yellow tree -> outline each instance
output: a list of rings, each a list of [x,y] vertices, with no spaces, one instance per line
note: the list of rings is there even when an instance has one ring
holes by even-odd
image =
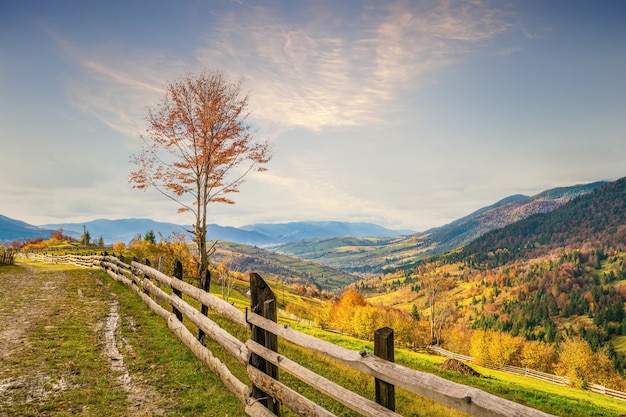
[[[368,304],[366,305],[358,305],[353,308],[350,322],[351,332],[357,337],[369,340],[373,339],[375,331],[380,327],[379,323],[381,314],[377,308]]]
[[[331,325],[340,330],[351,332],[354,313],[356,307],[362,307],[367,304],[359,292],[355,288],[351,287],[346,289],[335,305],[333,306],[331,314]]]
[[[601,384],[613,388],[618,386],[619,377],[614,369],[612,362],[604,352],[600,350],[594,353],[588,342],[580,338],[570,338],[561,343],[559,347],[559,358],[554,368],[556,374],[569,377],[571,384],[578,387],[583,387],[588,383],[592,383]]]
[[[130,175],[129,180],[133,187],[140,189],[154,188],[168,198],[179,204],[179,212],[193,212],[195,219],[192,231],[198,250],[198,276],[203,277],[208,265],[207,240],[207,209],[209,203],[220,203],[235,204],[227,195],[237,192],[246,175],[253,171],[262,171],[271,157],[268,140],[257,140],[248,121],[248,95],[242,95],[241,85],[227,80],[221,72],[201,72],[196,74],[188,74],[181,79],[167,84],[165,93],[160,103],[148,109],[147,128],[142,137],[142,151],[134,155],[131,161],[136,168]]]
[[[553,345],[537,341],[526,341],[522,347],[521,356],[521,367],[528,368],[548,373],[552,372],[554,364],[557,358],[557,353],[555,348]]]

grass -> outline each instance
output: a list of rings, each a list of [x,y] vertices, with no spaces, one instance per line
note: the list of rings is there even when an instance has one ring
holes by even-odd
[[[591,392],[561,386],[530,378],[472,365],[482,376],[481,378],[473,377],[466,377],[459,374],[441,369],[438,365],[445,361],[443,357],[397,348],[395,354],[395,361],[405,366],[440,376],[449,380],[466,385],[472,386],[518,403],[533,407],[554,415],[575,417],[582,416],[620,416],[626,413],[626,402],[599,395]],[[332,343],[352,350],[373,352],[373,343],[309,327],[303,324],[289,323],[296,329]],[[405,394],[402,403],[406,403],[408,407],[414,408],[410,403],[417,400],[413,394]],[[429,414],[410,414],[403,415],[431,415]]]
[[[619,336],[615,336],[611,339],[614,345],[616,352],[625,353],[626,355],[626,335],[623,335]]]
[[[227,391],[215,374],[202,364],[173,336],[163,321],[149,310],[137,295],[123,285],[112,280],[107,275],[73,267],[46,267],[60,270],[69,276],[65,286],[69,303],[51,305],[48,316],[61,323],[52,330],[43,325],[37,328],[37,346],[31,359],[33,368],[41,362],[43,354],[51,375],[61,375],[73,384],[42,406],[28,409],[26,405],[15,411],[15,415],[35,415],[42,414],[61,415],[79,411],[88,415],[125,415],[128,411],[128,394],[116,385],[114,377],[101,356],[101,334],[93,330],[100,323],[108,308],[109,293],[113,292],[119,301],[122,328],[121,336],[133,350],[133,357],[125,361],[130,373],[158,393],[163,414],[175,416],[190,415],[243,415],[243,408],[237,399]],[[588,392],[559,386],[532,379],[483,368],[475,367],[484,377],[464,377],[437,367],[445,358],[397,348],[395,361],[412,368],[435,374],[456,382],[472,386],[517,402],[560,416],[618,416],[626,413],[626,403]],[[317,353],[280,341],[279,351],[284,355],[335,382],[367,398],[373,399],[373,379]],[[453,416],[461,414],[442,405],[397,388],[396,397],[398,413],[407,416]],[[284,372],[279,372],[281,381],[339,416],[354,416],[359,415]],[[282,323],[330,342],[354,350],[373,351],[372,343],[281,319]],[[228,366],[239,379],[248,384],[244,366],[238,363],[213,342],[209,342],[207,347]],[[249,337],[249,330],[210,313],[212,319],[243,341]],[[234,291],[230,300],[239,307],[246,306],[247,299]],[[286,293],[286,302],[304,302],[299,296]],[[284,416],[294,415],[283,406]],[[212,287],[212,292],[220,294],[220,287]],[[185,321],[193,333],[196,327]],[[197,301],[185,300],[199,308]],[[96,285],[99,278],[105,285]]]
[[[46,270],[35,275],[36,285],[22,288],[18,294],[10,294],[19,299],[14,302],[15,308],[21,308],[26,303],[41,313],[33,322],[23,323],[24,327],[31,327],[23,343],[29,348],[20,350],[3,361],[3,380],[19,381],[16,389],[11,390],[11,398],[5,400],[3,411],[9,415],[34,416],[43,415],[63,415],[77,413],[89,415],[125,415],[125,392],[117,387],[102,352],[100,334],[95,330],[108,309],[108,300],[99,287],[94,284],[93,276],[86,271],[78,271],[74,268],[45,266]],[[29,278],[19,266],[19,270],[0,270],[0,280],[8,273],[24,275],[24,279]],[[55,294],[49,298],[38,289],[40,284]]]
[[[119,300],[121,331],[119,337],[133,351],[124,351],[124,360],[139,395],[151,400],[148,415],[187,416],[206,416],[244,415],[243,407],[237,398],[228,391],[214,373],[209,370],[171,334],[165,323],[148,308],[132,291],[101,273],[70,266],[40,266],[33,264],[39,284],[53,283],[55,296],[42,303],[37,301],[44,294],[32,287],[24,288],[20,293],[7,295],[8,302],[15,306],[22,302],[29,303],[42,313],[24,337],[23,344],[28,347],[3,358],[0,383],[13,385],[0,396],[0,415],[32,416],[49,415],[125,416],[138,414],[147,404],[136,405],[129,401],[133,398],[120,385],[117,373],[111,369],[103,352],[103,322],[108,313],[111,293]],[[6,274],[22,274],[27,277],[22,267],[0,268],[0,280],[4,281]],[[10,297],[19,299],[11,302]],[[5,299],[0,299],[4,307]]]

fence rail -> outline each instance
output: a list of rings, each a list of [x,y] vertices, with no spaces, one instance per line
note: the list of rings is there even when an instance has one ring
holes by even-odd
[[[278,370],[286,372],[364,416],[377,416],[399,417],[389,394],[396,386],[474,416],[515,416],[544,417],[549,414],[513,402],[475,388],[452,382],[440,377],[405,367],[364,351],[359,352],[344,348],[276,323],[276,304],[274,294],[258,274],[250,273],[251,293],[250,311],[244,313],[222,299],[182,281],[182,270],[170,277],[150,267],[134,261],[128,264],[112,256],[56,256],[32,254],[31,258],[46,262],[67,263],[105,271],[109,276],[131,288],[153,311],[164,319],[171,330],[193,353],[218,374],[225,386],[238,397],[244,406],[246,414],[253,417],[280,415],[280,406],[285,406],[301,416],[333,416],[333,414],[279,381]],[[387,386],[385,402],[378,403],[363,397],[319,375],[277,352],[277,338],[283,339],[303,348],[326,356],[374,378],[378,385]],[[239,362],[246,366],[250,387],[235,377],[229,369],[186,328],[183,320],[188,320],[197,326],[203,337],[208,337],[215,341]],[[183,300],[182,293],[233,322],[251,329],[250,338],[244,343],[222,328],[200,311]],[[170,304],[172,312],[164,308],[158,302]],[[163,291],[162,287],[172,288],[172,294]],[[380,352],[376,338],[374,352]]]
[[[506,365],[483,364],[484,367],[500,370],[519,375],[526,376],[562,386],[566,386],[570,385],[570,379],[565,376],[559,376],[530,369]],[[598,384],[588,383],[585,388],[590,391],[610,397],[626,401],[626,392],[614,390]],[[446,350],[438,346],[429,346],[428,349],[443,356],[466,362],[474,362],[474,358],[470,356],[462,355]]]

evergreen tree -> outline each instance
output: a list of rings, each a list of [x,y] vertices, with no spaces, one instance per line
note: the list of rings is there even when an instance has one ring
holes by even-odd
[[[153,230],[149,230],[144,236],[144,241],[154,244],[156,243],[156,238],[154,233]]]

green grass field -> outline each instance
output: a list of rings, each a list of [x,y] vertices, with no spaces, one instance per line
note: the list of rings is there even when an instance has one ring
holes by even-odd
[[[150,311],[135,293],[102,273],[70,266],[32,265],[41,274],[50,274],[45,282],[64,277],[60,292],[64,297],[47,304],[44,316],[28,337],[29,349],[10,361],[14,373],[18,374],[42,368],[55,379],[60,374],[68,383],[68,388],[61,389],[40,404],[12,402],[5,411],[10,415],[67,415],[78,412],[84,415],[128,415],[130,394],[119,387],[102,354],[102,337],[98,329],[107,313],[112,293],[118,299],[121,325],[120,336],[131,349],[125,362],[131,375],[153,392],[156,414],[176,416],[212,415],[217,416],[244,415],[243,408],[234,395],[230,394],[214,373],[209,370],[174,337],[161,319]],[[474,367],[483,377],[466,377],[437,367],[445,358],[398,348],[395,355],[397,363],[468,385],[558,416],[618,416],[626,414],[626,402],[605,397],[586,391],[563,387],[536,380],[479,367]],[[374,397],[373,379],[323,356],[281,341],[278,352],[370,400]],[[397,411],[404,416],[453,416],[462,414],[414,394],[397,389]],[[281,323],[349,349],[373,351],[373,343],[325,331],[286,319],[278,319]],[[358,415],[282,371],[279,380],[340,416]],[[245,368],[227,355],[213,342],[207,345],[238,378],[247,383]],[[249,338],[249,330],[211,314],[211,318],[241,340]],[[232,292],[230,301],[243,310],[249,301],[241,293]],[[285,303],[307,303],[307,298],[285,292]],[[0,268],[0,281],[5,273],[16,273],[21,267],[11,267],[7,269]],[[221,293],[220,286],[212,286],[211,291],[217,295]],[[275,286],[275,294],[281,300],[281,287]],[[185,321],[193,333],[198,330]],[[294,415],[285,409],[284,416]]]

